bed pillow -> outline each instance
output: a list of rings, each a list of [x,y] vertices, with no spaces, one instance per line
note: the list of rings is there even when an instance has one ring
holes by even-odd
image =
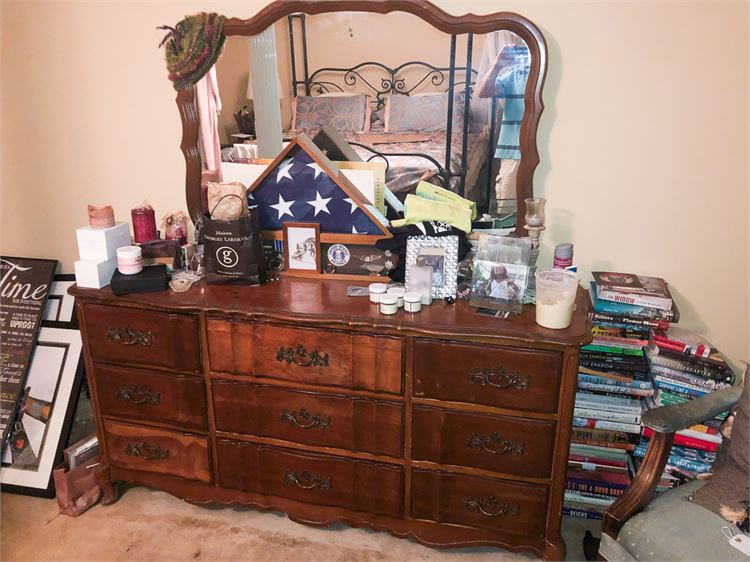
[[[322,96],[297,96],[294,100],[292,106],[293,114],[292,125],[294,129],[314,131],[329,125],[339,131],[348,132],[368,132],[370,121],[370,97],[364,94],[354,94],[350,95]]]
[[[447,130],[448,95],[447,91],[442,93],[424,93],[411,96],[401,95],[387,95],[385,106],[385,132],[397,132],[414,131],[423,132]],[[463,125],[464,105],[463,101],[464,97],[463,93],[455,93],[453,109],[453,131],[460,131]]]

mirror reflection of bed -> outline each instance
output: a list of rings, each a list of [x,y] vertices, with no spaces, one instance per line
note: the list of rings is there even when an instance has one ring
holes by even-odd
[[[336,128],[363,161],[382,162],[386,165],[386,186],[402,200],[422,180],[440,185],[477,202],[480,209],[505,216],[515,209],[515,175],[520,157],[518,138],[529,59],[522,40],[507,30],[484,35],[461,34],[453,38],[410,14],[398,12],[384,15],[358,12],[342,12],[313,15],[294,14],[277,22],[270,28],[275,52],[275,84],[262,83],[275,92],[270,103],[260,104],[256,98],[258,70],[251,71],[253,37],[229,36],[215,69],[222,108],[217,120],[223,162],[248,162],[273,158],[283,145],[263,155],[263,129],[254,129],[256,118],[279,111],[282,144],[303,132],[312,137],[326,125]],[[245,119],[234,118],[242,109]],[[278,109],[272,106],[278,96]]]

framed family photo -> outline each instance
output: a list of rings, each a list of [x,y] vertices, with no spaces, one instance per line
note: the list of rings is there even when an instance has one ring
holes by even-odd
[[[321,258],[320,225],[316,223],[307,223],[285,222],[283,226],[284,253],[285,271],[290,272],[321,273]]]

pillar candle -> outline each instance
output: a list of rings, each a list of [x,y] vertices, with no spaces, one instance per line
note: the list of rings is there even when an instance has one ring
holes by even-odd
[[[92,205],[88,205],[88,211],[89,225],[93,228],[107,228],[115,226],[114,214],[112,206],[97,207]]]
[[[155,214],[154,210],[149,204],[145,203],[144,204],[131,210],[131,215],[135,242],[140,243],[154,240],[158,238],[156,227]]]

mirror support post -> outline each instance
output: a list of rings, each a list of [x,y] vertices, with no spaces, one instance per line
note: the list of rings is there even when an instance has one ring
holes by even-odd
[[[467,47],[465,73],[465,87],[464,104],[462,150],[462,157],[461,162],[465,164],[467,155],[469,126],[471,95],[471,77],[473,42],[473,33],[469,32],[467,35]],[[466,168],[462,165],[459,190],[459,195],[465,198]]]
[[[446,175],[443,179],[448,186],[450,179],[451,161],[452,135],[453,111],[454,101],[455,77],[456,35],[454,32],[451,36],[449,66],[448,106],[447,109],[446,137],[446,143],[445,164],[444,168]]]

